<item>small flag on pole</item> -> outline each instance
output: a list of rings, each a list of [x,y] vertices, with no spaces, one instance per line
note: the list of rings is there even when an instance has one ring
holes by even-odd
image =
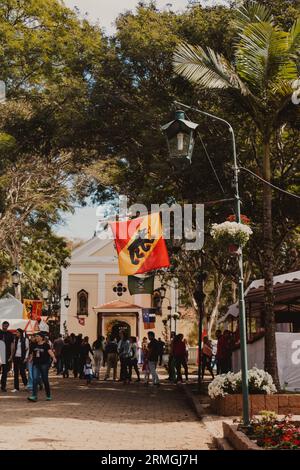
[[[142,311],[144,326],[145,329],[152,329],[155,327],[156,315],[156,309],[154,308],[143,308]]]
[[[115,239],[115,243],[118,254],[119,264],[119,270],[121,275],[132,275],[144,273],[157,269],[170,266],[170,263],[165,241],[162,235],[162,227],[159,212],[134,219],[125,221],[110,223]]]
[[[151,276],[144,277],[132,276],[128,276],[128,288],[131,295],[138,294],[151,294],[153,293],[154,285],[154,280],[155,276],[151,274]]]

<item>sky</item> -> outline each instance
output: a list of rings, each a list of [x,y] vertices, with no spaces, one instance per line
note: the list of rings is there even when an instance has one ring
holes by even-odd
[[[109,33],[113,31],[113,23],[115,18],[121,13],[127,10],[133,10],[137,4],[139,0],[64,0],[64,2],[69,8],[78,7],[82,15],[88,12],[88,16],[91,21],[99,21],[100,25],[105,28],[106,32]],[[188,2],[188,0],[157,0],[157,6],[160,8],[164,8],[169,4],[171,4],[174,11],[184,9]]]
[[[134,10],[139,0],[64,0],[65,5],[71,8],[78,7],[81,16],[88,15],[88,19],[93,23],[98,22],[108,35],[114,32],[114,20],[119,14],[127,10]],[[56,227],[55,231],[59,235],[64,236],[70,239],[88,239],[92,238],[97,226],[97,221],[99,218],[96,214],[96,207],[89,206],[82,208],[77,208],[74,215],[68,214],[65,216],[63,225]],[[161,9],[167,8],[172,4],[173,11],[182,10],[188,5],[188,0],[157,0],[157,7]],[[213,0],[204,0],[203,3],[207,5],[213,3]]]

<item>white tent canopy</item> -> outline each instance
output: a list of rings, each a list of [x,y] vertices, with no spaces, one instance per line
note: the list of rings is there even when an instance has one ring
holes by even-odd
[[[12,319],[6,318],[1,320],[1,322],[6,321],[8,321],[9,325],[8,330],[14,332],[19,328],[23,330],[28,334],[33,334],[39,331],[40,331],[38,322],[36,320],[20,319]]]
[[[5,320],[14,319],[22,319],[23,317],[23,304],[13,296],[10,294],[5,294],[7,295],[0,299],[0,319],[1,321]]]

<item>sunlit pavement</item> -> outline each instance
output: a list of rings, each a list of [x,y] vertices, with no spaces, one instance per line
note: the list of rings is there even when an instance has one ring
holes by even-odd
[[[162,381],[160,388],[151,385],[146,387],[143,382],[126,385],[111,381],[95,381],[88,387],[84,380],[51,376],[53,402],[46,402],[44,392],[39,392],[39,400],[35,403],[27,402],[28,391],[12,392],[12,378],[9,379],[7,393],[0,392],[0,450],[8,449],[99,450],[169,450],[212,449],[211,436],[200,422],[187,402],[181,387],[168,383],[164,371],[160,370]]]

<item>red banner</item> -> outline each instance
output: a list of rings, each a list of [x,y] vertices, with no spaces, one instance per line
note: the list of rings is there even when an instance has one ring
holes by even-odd
[[[42,313],[43,302],[39,300],[35,300],[25,299],[23,301],[23,318],[26,319],[31,320],[35,320],[39,321],[41,319]]]

